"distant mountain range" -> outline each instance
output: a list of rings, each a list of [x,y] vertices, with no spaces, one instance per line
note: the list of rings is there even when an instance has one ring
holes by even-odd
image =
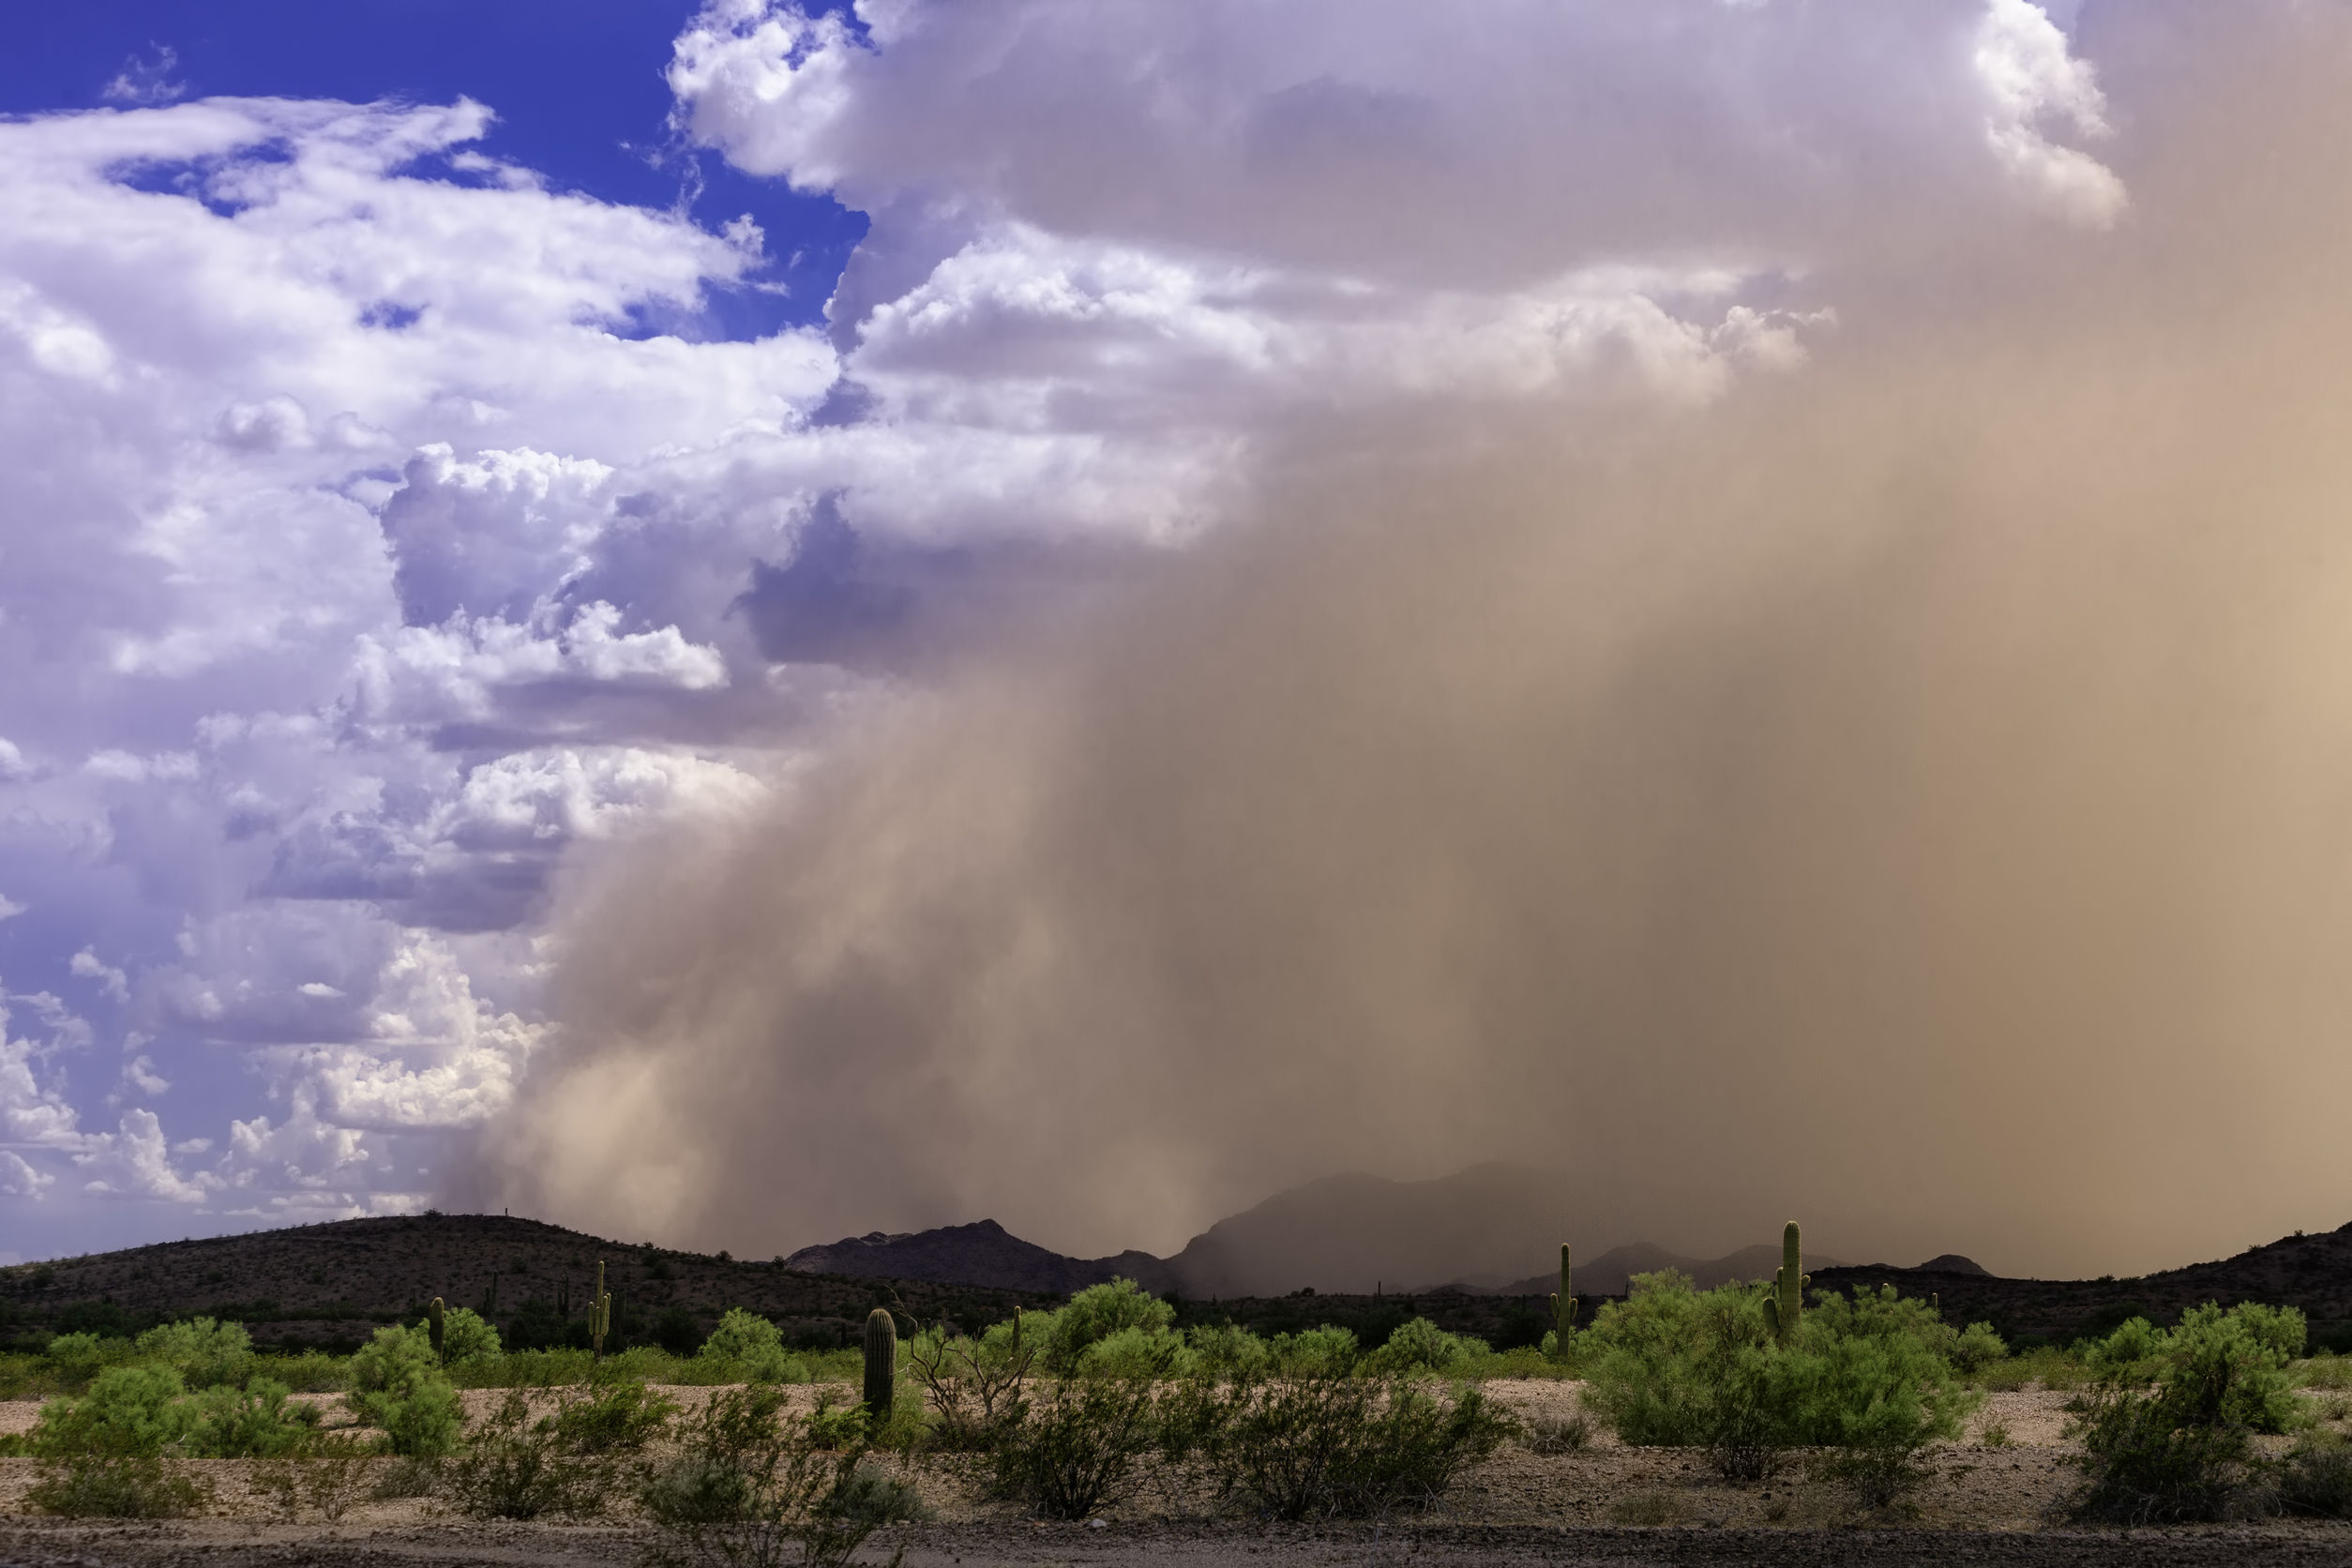
[[[1213,1226],[1170,1259],[1135,1250],[1090,1260],[1066,1257],[1011,1235],[993,1220],[896,1235],[878,1232],[797,1251],[784,1260],[787,1270],[973,1285],[1010,1289],[1068,1291],[1123,1275],[1153,1291],[1199,1299],[1278,1296],[1305,1288],[1326,1294],[1412,1293],[1448,1287],[1474,1293],[1538,1295],[1557,1289],[1556,1271],[1516,1278],[1510,1265],[1543,1260],[1555,1245],[1529,1240],[1567,1234],[1571,1220],[1560,1184],[1536,1171],[1488,1164],[1442,1179],[1411,1183],[1358,1175],[1333,1177],[1291,1189]],[[1711,1260],[1682,1256],[1648,1243],[1611,1248],[1575,1268],[1579,1294],[1622,1294],[1632,1274],[1677,1268],[1703,1287],[1771,1275],[1781,1260],[1777,1244],[1760,1244]],[[1837,1259],[1808,1257],[1808,1268],[1840,1268]]]

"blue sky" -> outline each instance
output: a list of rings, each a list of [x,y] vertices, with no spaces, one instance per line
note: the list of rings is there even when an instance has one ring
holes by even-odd
[[[2040,8],[2024,0],[1667,0],[1494,7],[1483,22],[1384,0],[866,0],[852,14],[761,0],[695,5],[424,0],[96,2],[17,17],[0,64],[0,1251],[25,1254],[471,1199],[759,1255],[883,1224],[1046,1215],[1077,1245],[1173,1240],[1213,1198],[1177,1170],[1152,1214],[1057,1208],[1060,1176],[983,1159],[872,1214],[814,1175],[792,1215],[741,1222],[694,1207],[714,1161],[824,1144],[818,1069],[761,1014],[786,1131],[747,1153],[700,1130],[679,1095],[758,1077],[689,1027],[602,1058],[619,1078],[565,1077],[599,1024],[563,1012],[609,882],[653,847],[765,831],[829,762],[920,715],[986,708],[983,647],[1238,529],[1351,450],[1454,452],[1464,408],[1511,426],[1685,416],[1804,380],[1968,258],[2072,256],[2133,226],[2133,160],[2205,14],[2190,3]],[[929,1076],[975,1127],[996,1113],[966,1063]],[[760,956],[774,970],[823,949],[823,910]],[[1465,1132],[1395,1153],[1424,1170],[1476,1153]],[[582,1083],[629,1120],[591,1136]]]
[[[204,5],[95,0],[89,5],[28,11],[0,60],[0,113],[29,114],[108,107],[131,91],[150,97],[269,97],[446,102],[466,96],[491,107],[500,118],[482,149],[540,172],[555,184],[611,202],[660,208],[684,204],[706,223],[750,212],[772,236],[761,289],[735,292],[718,301],[708,329],[732,337],[755,337],[782,324],[814,323],[865,223],[825,195],[796,195],[782,181],[746,177],[722,158],[682,143],[669,128],[671,98],[662,76],[671,43],[695,9],[688,4],[589,2],[564,6],[530,0],[359,0],[324,6],[294,0],[224,0]]]

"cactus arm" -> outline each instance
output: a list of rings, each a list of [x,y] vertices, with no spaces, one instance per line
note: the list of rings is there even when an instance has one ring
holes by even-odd
[[[436,1361],[445,1358],[445,1304],[443,1298],[437,1296],[430,1302],[428,1309],[430,1339]]]

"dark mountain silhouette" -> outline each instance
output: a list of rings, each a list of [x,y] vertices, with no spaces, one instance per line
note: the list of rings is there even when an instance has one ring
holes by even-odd
[[[793,1272],[892,1278],[958,1284],[984,1284],[994,1288],[1064,1294],[1123,1275],[1159,1294],[1179,1289],[1171,1265],[1150,1254],[1133,1250],[1108,1258],[1083,1260],[1065,1257],[1009,1234],[992,1218],[970,1224],[899,1234],[872,1233],[825,1245],[805,1247],[784,1259],[783,1267]]]
[[[1920,1271],[1926,1272],[1969,1274],[1991,1277],[1989,1272],[1969,1259],[1958,1254],[1943,1254],[1917,1266]]]
[[[430,1214],[352,1220],[174,1243],[0,1269],[0,1340],[61,1332],[133,1333],[161,1319],[202,1313],[246,1323],[258,1344],[350,1346],[367,1338],[378,1324],[414,1319],[432,1297],[484,1311],[510,1337],[519,1321],[558,1338],[583,1318],[599,1260],[614,1296],[621,1343],[654,1341],[692,1349],[729,1305],[770,1316],[796,1345],[853,1344],[871,1307],[888,1304],[927,1323],[942,1317],[967,1326],[1000,1320],[1020,1305],[1050,1305],[1063,1294],[905,1279],[879,1281],[791,1271],[779,1259],[756,1262],[614,1242],[520,1217]]]

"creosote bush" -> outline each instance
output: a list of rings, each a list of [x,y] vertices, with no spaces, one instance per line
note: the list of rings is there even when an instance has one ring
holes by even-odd
[[[676,1454],[641,1473],[638,1502],[656,1537],[645,1560],[657,1568],[774,1568],[792,1560],[824,1568],[846,1562],[880,1521],[890,1501],[861,1479],[862,1448],[828,1452],[816,1444],[806,1423],[784,1414],[784,1394],[773,1384],[754,1384],[720,1392],[683,1423]]]
[[[1165,1452],[1196,1454],[1214,1478],[1221,1503],[1276,1519],[1380,1515],[1426,1507],[1443,1494],[1465,1466],[1488,1456],[1516,1427],[1474,1388],[1442,1400],[1398,1378],[1361,1378],[1324,1371],[1301,1376],[1193,1383],[1169,1399],[1164,1417],[1182,1436],[1162,1445]]]
[[[2085,1350],[2099,1376],[2074,1406],[2083,1452],[2075,1458],[2086,1478],[2074,1502],[2082,1516],[2134,1525],[2219,1519],[2267,1511],[2269,1497],[2252,1445],[2253,1434],[2286,1432],[2301,1413],[2285,1368],[2303,1344],[2305,1325],[2299,1311],[2248,1304],[2225,1310],[2209,1304],[2191,1310],[2169,1332],[2134,1318]],[[2309,1458],[2313,1488],[2323,1486],[2325,1465]]]

